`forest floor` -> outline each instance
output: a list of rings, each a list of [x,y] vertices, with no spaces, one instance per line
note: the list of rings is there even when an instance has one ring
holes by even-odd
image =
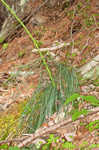
[[[49,55],[60,62],[65,62],[73,67],[79,68],[85,64],[89,62],[96,56],[99,54],[99,0],[89,0],[79,1],[77,0],[72,4],[73,5],[66,7],[65,0],[51,8],[44,6],[40,9],[35,17],[36,24],[35,26],[33,21],[31,21],[26,25],[30,31],[35,39],[39,41],[40,48],[50,48],[56,43],[61,42],[70,43],[67,47],[62,48],[51,51]],[[40,76],[40,67],[36,67],[36,62],[40,57],[38,52],[33,52],[34,45],[27,35],[23,29],[21,29],[21,32],[12,40],[0,45],[0,112],[1,118],[6,118],[4,124],[8,118],[12,119],[19,117],[22,110],[27,101],[32,95],[38,84]],[[74,143],[79,144],[86,140],[90,143],[98,143],[99,135],[95,136],[96,133],[94,132],[90,134],[88,130],[83,126],[78,125],[77,133],[75,136]],[[80,85],[80,90],[81,88],[80,94],[85,95],[93,95],[99,98],[99,80],[92,81],[88,80],[85,84]],[[38,6],[42,3],[37,2],[32,6]],[[44,52],[42,53],[45,55],[48,53]],[[6,129],[5,124],[4,127]]]

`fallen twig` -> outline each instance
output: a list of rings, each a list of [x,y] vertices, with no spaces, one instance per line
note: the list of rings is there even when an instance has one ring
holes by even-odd
[[[59,128],[67,125],[73,122],[71,118],[67,119],[69,120],[66,119],[62,121],[59,123],[53,125],[47,128],[43,128],[39,131],[34,133],[35,134],[28,134],[28,138],[27,136],[24,138],[10,140],[0,141],[0,145],[4,144],[4,143],[19,142],[20,142],[17,146],[20,148],[26,145],[27,145],[32,142],[36,139],[41,137],[49,133],[49,134],[53,132]],[[99,113],[99,106],[97,109],[93,109],[93,112],[91,112],[88,114],[87,115],[87,116],[83,116],[80,117],[75,121],[80,120],[85,118],[88,116],[96,114],[97,113]]]
[[[59,49],[70,45],[70,43],[58,42],[53,46],[48,48],[40,48],[39,50],[44,52],[47,51],[51,51]],[[32,52],[38,52],[38,49],[33,49]]]
[[[54,125],[47,128],[45,128],[38,132],[30,135],[32,136],[28,138],[24,141],[22,142],[17,146],[20,148],[32,142],[34,141],[32,140],[34,140],[45,135],[46,134],[51,133],[57,129],[65,125],[69,124],[73,122],[71,118],[67,120],[64,120],[61,122],[57,124],[54,124]],[[86,117],[90,115],[92,115],[99,112],[99,107],[98,110],[94,111],[90,113],[86,116],[82,116],[77,119],[78,120],[84,119]]]
[[[26,137],[18,139],[6,140],[0,141],[0,145],[2,145],[8,143],[16,142],[20,142],[26,139]]]

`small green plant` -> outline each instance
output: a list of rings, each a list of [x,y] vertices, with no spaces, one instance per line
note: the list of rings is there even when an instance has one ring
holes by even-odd
[[[74,109],[72,113],[71,111],[72,117],[73,122],[74,121],[78,119],[76,118],[78,118],[82,115],[87,115],[88,113],[88,111],[84,109],[83,108],[80,112],[78,109]]]
[[[65,149],[70,150],[75,150],[76,148],[76,146],[70,142],[64,142],[62,145],[63,150]]]
[[[91,122],[85,127],[89,129],[89,131],[93,131],[95,129],[99,129],[99,120],[96,120]]]
[[[0,145],[0,150],[7,150],[8,149],[8,145],[6,144],[2,144],[4,145]]]
[[[18,125],[16,124],[14,115],[12,115],[10,114],[4,117],[4,116],[3,117],[1,116],[1,118],[0,118],[0,140],[5,140],[11,132],[13,135],[16,134],[16,126]],[[16,125],[15,124],[16,124]]]
[[[11,148],[10,146],[8,150],[19,150],[21,149],[16,146],[11,146]]]
[[[23,57],[25,54],[25,50],[21,50],[20,52],[19,50],[18,57],[19,58],[23,58]]]
[[[35,36],[37,36],[39,38],[43,37],[42,36],[42,32],[37,30],[38,31],[34,31]]]
[[[37,41],[39,47],[44,44],[43,43],[42,41]]]
[[[77,5],[78,10],[81,9],[82,5],[83,6],[82,2],[79,2]]]
[[[99,144],[92,144],[89,146],[89,149],[93,150],[91,149],[95,148],[99,148]]]
[[[49,137],[49,138],[46,143],[46,145],[45,143],[42,147],[42,150],[48,150],[46,149],[50,150],[51,147],[53,147],[53,150],[56,149],[56,144],[58,144],[59,137],[55,137],[52,133]],[[55,146],[53,146],[54,143]]]
[[[93,14],[95,17],[99,17],[99,13],[95,13]]]
[[[86,150],[86,147],[88,147],[88,142],[87,141],[83,141],[79,146],[80,150]],[[88,150],[88,149],[87,148],[87,150]]]
[[[70,56],[74,57],[78,54],[74,53],[71,53],[73,54]]]
[[[0,43],[3,43],[5,39],[6,38],[2,37],[0,39]]]
[[[94,24],[94,20],[93,16],[92,16],[85,18],[85,25],[88,27],[92,26]]]
[[[81,60],[81,64],[85,64],[87,60],[84,58]]]
[[[89,0],[84,0],[88,3],[91,1]]]
[[[98,87],[99,85],[99,79],[97,77],[97,79],[93,81],[93,84]]]
[[[51,134],[48,139],[46,143],[46,145],[45,143],[42,147],[42,150],[51,150],[49,149],[56,150],[64,150],[65,149],[69,150],[73,150],[77,147],[75,145],[70,142],[66,142],[65,140],[60,138],[61,137],[55,137],[55,135]]]
[[[66,16],[69,17],[70,20],[73,20],[74,16],[74,10],[70,10],[72,11],[66,12]]]
[[[83,96],[77,93],[74,94],[70,97],[66,99],[65,104],[66,105],[70,104],[68,103],[73,103],[74,106],[75,102],[77,103],[77,99],[82,99],[80,100],[85,101],[89,103],[94,106],[99,106],[99,100],[95,98],[97,97],[93,96]],[[80,117],[82,115],[87,115],[88,111],[89,110],[83,109],[80,111],[78,109],[74,109],[71,111],[72,117],[72,119],[73,121]]]
[[[45,81],[45,88],[43,87],[42,86],[41,82],[36,90],[34,94],[30,99],[30,100],[26,106],[22,115],[21,119],[20,119],[22,124],[20,125],[24,124],[24,126],[26,126],[28,132],[32,133],[33,132],[42,125],[43,122],[46,121],[46,117],[50,117],[53,113],[58,112],[60,108],[61,108],[64,103],[65,99],[74,93],[74,91],[78,90],[78,83],[75,72],[72,68],[67,67],[63,64],[61,64],[55,65],[54,63],[54,67],[56,67],[56,74],[54,73],[55,74],[54,78],[56,82],[56,84],[54,88],[53,87],[50,82],[51,81]],[[27,117],[28,115],[28,119],[26,120],[25,120]],[[57,100],[57,105],[56,103]],[[43,75],[42,76],[43,78]],[[44,80],[43,81],[44,83]]]
[[[8,43],[4,43],[2,47],[4,51],[5,50],[8,48]]]
[[[65,105],[66,105],[70,103],[70,102],[74,102],[75,101],[79,98],[80,98],[85,101],[89,102],[93,105],[95,106],[99,106],[99,100],[94,96],[84,96],[77,93],[74,94],[67,99],[66,98]]]

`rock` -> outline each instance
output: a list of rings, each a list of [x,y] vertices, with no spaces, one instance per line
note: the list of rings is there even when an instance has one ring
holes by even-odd
[[[99,55],[96,56],[96,57],[92,59],[93,60],[88,63],[84,65],[80,68],[79,68],[78,72],[80,72],[81,76],[82,74],[83,79],[89,79],[93,80],[99,77]]]
[[[46,4],[46,5],[48,8],[52,8],[55,7],[55,6],[57,2],[57,0],[48,0]]]
[[[38,15],[36,15],[32,18],[30,22],[33,24],[31,25],[41,25],[46,23],[48,19],[47,17],[37,14]]]
[[[81,88],[82,92],[86,93],[85,94],[89,92],[90,90],[91,89],[87,86],[82,86]]]

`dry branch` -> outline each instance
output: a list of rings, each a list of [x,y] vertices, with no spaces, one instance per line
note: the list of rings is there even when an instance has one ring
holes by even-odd
[[[27,136],[23,138],[10,140],[0,141],[0,145],[4,144],[5,143],[20,142],[18,145],[19,149],[20,148],[27,145],[31,143],[36,139],[42,137],[47,134],[49,134],[56,131],[57,133],[56,129],[57,131],[57,129],[72,123],[73,122],[71,118],[67,119],[69,120],[66,119],[58,123],[48,127],[49,128],[43,128],[39,131],[34,133],[35,134],[28,134],[28,138]],[[82,116],[80,117],[75,121],[79,120],[84,119],[89,116],[93,115],[97,113],[99,113],[99,107],[98,107],[95,109],[94,107],[93,111],[88,114],[86,115],[88,116]]]
[[[58,45],[57,44],[51,47],[47,48],[41,48],[38,50],[39,49],[33,49],[32,52],[38,52],[39,50],[45,52],[46,51],[51,51],[59,49],[70,45],[70,43],[58,42],[57,41]]]
[[[19,149],[20,148],[32,142],[36,139],[41,137],[49,133],[49,134],[53,132],[59,128],[67,125],[72,123],[73,122],[71,118],[70,117],[67,121],[67,119],[60,122],[61,123],[55,124],[54,125],[47,128],[45,128],[38,132],[33,134],[30,135],[32,136],[30,136],[25,140],[18,145]],[[86,117],[90,115],[91,115],[95,114],[99,112],[99,106],[98,109],[90,113],[86,116],[82,116],[77,119],[78,120],[84,119]]]

